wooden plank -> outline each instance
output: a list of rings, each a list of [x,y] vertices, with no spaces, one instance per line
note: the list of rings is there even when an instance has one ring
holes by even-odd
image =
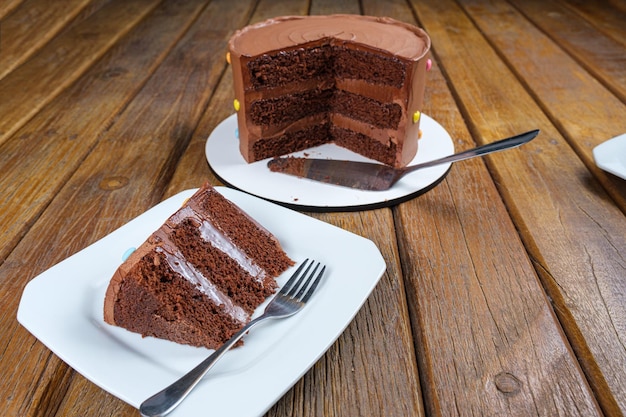
[[[301,0],[294,1],[284,0],[260,0],[250,20],[245,24],[252,24],[279,16],[300,15],[305,15],[308,11],[308,6]]]
[[[4,19],[3,18],[11,13],[21,5],[25,0],[4,0],[0,5],[0,25],[2,24],[1,19]],[[1,44],[1,37],[0,39],[0,46]]]
[[[101,139],[23,239],[0,268],[0,297],[4,304],[2,326],[10,336],[2,340],[3,359],[0,368],[6,378],[2,379],[0,390],[9,398],[4,409],[7,415],[50,415],[116,415],[117,409],[131,409],[110,398],[93,402],[95,408],[86,413],[75,412],[73,407],[80,409],[85,405],[80,402],[59,404],[59,398],[77,399],[90,390],[98,391],[99,397],[106,394],[80,377],[70,375],[70,381],[63,377],[68,371],[67,366],[15,322],[15,314],[22,289],[29,279],[126,222],[157,202],[181,152],[185,146],[225,65],[221,57],[216,57],[214,51],[223,49],[231,28],[240,25],[247,9],[243,5],[221,0],[211,2],[196,23],[137,96],[102,135]],[[107,180],[112,177],[129,179],[125,187],[116,188]],[[162,5],[166,11],[171,7],[166,2]],[[177,7],[188,8],[182,1]]]
[[[311,214],[317,218],[372,239],[381,250],[388,266],[386,273],[366,304],[345,332],[312,369],[268,412],[268,416],[304,416],[311,415],[340,416],[369,414],[423,416],[423,412],[415,359],[395,240],[393,220],[389,209],[358,213]],[[204,147],[207,138],[214,127],[232,112],[232,77],[229,70],[224,76],[187,150],[181,159],[166,194],[172,195],[184,189],[196,187],[208,177],[213,184],[220,184],[208,168],[204,154]],[[330,4],[326,2],[314,2],[311,6],[311,14],[346,13],[359,7],[357,3]],[[251,20],[258,21],[276,15],[305,13],[305,7],[299,10],[277,8],[269,12],[262,2],[256,9],[263,11],[263,16],[254,15]],[[289,1],[289,6],[294,7],[297,3]]]
[[[486,161],[537,271],[604,412],[611,415],[618,415],[626,410],[626,382],[622,369],[615,366],[626,362],[621,324],[626,320],[626,299],[623,291],[626,268],[622,262],[626,245],[626,220],[623,214],[603,192],[599,184],[589,177],[587,169],[532,98],[536,93],[529,94],[459,7],[451,1],[413,2],[419,18],[434,39],[436,54],[447,75],[447,79],[476,140],[481,144],[534,126],[542,129],[541,137],[516,152],[507,152],[486,157]],[[562,364],[555,361],[552,373],[559,376],[563,373]],[[565,384],[565,392],[575,392],[577,384]],[[583,397],[574,397],[573,404],[589,401]],[[546,358],[556,358],[546,351]],[[561,376],[571,377],[573,371]],[[500,74],[496,81],[492,74]],[[572,408],[572,415],[580,412]]]
[[[418,355],[422,386],[428,415],[508,415],[513,408],[521,415],[546,414],[580,408],[581,415],[599,415],[598,410],[572,353],[518,238],[504,205],[493,205],[499,201],[497,191],[481,161],[470,161],[453,167],[444,183],[425,195],[399,206],[395,212],[401,256]],[[425,111],[447,127],[455,141],[455,145],[468,148],[474,145],[471,140],[459,140],[470,136],[436,64],[428,76]],[[411,13],[392,14],[398,5],[376,2],[371,9],[364,1],[364,13],[384,14],[413,23]],[[552,363],[543,356],[548,351],[560,360],[566,374],[547,378],[543,374],[552,371]],[[570,399],[563,400],[559,391],[563,388],[573,388],[582,399],[579,403]],[[537,412],[537,398],[548,395],[555,400],[552,407]],[[497,255],[493,253],[494,248],[500,248]],[[535,352],[530,359],[528,352]]]
[[[3,232],[0,236],[0,264],[79,165],[117,114],[139,90],[195,18],[204,0],[199,0],[182,5],[174,4],[160,6],[121,41],[79,80],[44,108],[0,147],[0,189],[1,201],[0,220]]]
[[[504,206],[498,203],[497,191],[481,161],[475,160],[453,166],[445,181],[427,194],[400,206],[396,212],[402,258],[410,309],[412,314],[423,390],[428,413],[433,416],[458,415],[474,416],[495,415],[570,415],[589,416],[601,414],[555,317]],[[429,77],[429,99],[425,111],[445,126],[454,139],[471,137],[450,95],[435,65]],[[461,149],[474,146],[470,138],[454,143]]]
[[[409,5],[406,1],[400,0],[388,0],[383,2],[371,0],[365,0],[362,2],[363,14],[375,16],[388,16],[400,21],[415,25],[415,18]]]
[[[623,28],[626,21],[626,10],[621,10],[605,1],[598,1],[590,2],[583,0],[561,0],[567,3],[571,10],[580,15],[598,30],[611,37],[623,45],[626,45],[626,32]],[[624,5],[626,8],[626,1]]]
[[[547,2],[540,0],[510,0],[514,5],[536,25],[546,33],[585,68],[624,102],[626,102],[626,46],[613,38],[600,32],[591,24],[560,2]]]
[[[135,99],[107,133],[106,143],[99,144],[72,180],[87,184],[92,176],[122,176],[129,179],[129,186],[104,195],[98,190],[100,200],[106,200],[101,218],[97,223],[109,231],[139,214],[162,199],[165,187],[202,114],[226,66],[224,59],[227,41],[234,27],[242,26],[253,5],[249,3],[221,0],[210,2],[202,14]],[[136,410],[98,388],[81,376],[77,375],[68,389],[66,402],[60,407],[59,415],[83,416],[136,415]],[[115,161],[115,169],[108,154],[119,155],[112,150],[122,145],[130,147],[127,159]],[[117,219],[114,224],[107,223],[106,218],[112,215]],[[86,394],[91,400],[86,403],[80,400]]]
[[[421,388],[414,349],[406,298],[399,259],[393,215],[389,208],[369,211],[349,213],[315,214],[317,218],[372,240],[380,250],[387,265],[387,269],[381,280],[355,318],[338,340],[294,388],[270,411],[269,416],[354,416],[358,415],[401,416],[425,416],[421,394]]]
[[[626,212],[626,182],[596,167],[592,152],[594,147],[611,138],[626,131],[626,105],[601,84],[589,73],[581,69],[579,64],[531,23],[518,14],[514,8],[503,2],[491,2],[479,0],[468,0],[463,3],[464,7],[479,28],[506,59],[509,66],[533,92],[536,99],[551,120],[566,136],[568,142],[625,214]]]
[[[0,79],[26,60],[50,40],[82,11],[85,6],[89,4],[89,0],[74,0],[63,2],[50,2],[46,0],[27,0],[16,11],[0,22],[0,48],[2,59],[0,59]]]
[[[337,341],[307,375],[268,414],[277,416],[298,415],[296,411],[304,409],[303,415],[345,416],[354,415],[423,416],[424,412],[410,325],[399,260],[393,216],[389,208],[365,212],[317,215],[315,217],[370,239],[380,248],[387,265],[387,271],[358,315]],[[362,4],[342,2],[334,4],[324,1],[311,4],[311,14],[357,13]],[[340,381],[332,384],[320,384],[327,380]],[[304,396],[304,404],[295,401]]]
[[[476,1],[469,1],[464,4],[474,21],[506,58],[524,80],[544,109],[568,135],[568,141],[590,170],[595,173],[622,211],[626,214],[626,184],[621,180],[596,168],[591,153],[594,146],[619,133],[626,131],[626,106],[622,103],[593,78],[577,67],[576,63],[563,53],[559,47],[548,40],[529,23],[523,19],[515,17],[514,11],[506,5]],[[594,368],[598,365],[593,364],[585,369],[598,380],[594,385],[602,398],[608,391],[605,387],[608,382],[598,375]],[[626,380],[610,376],[609,380],[615,386],[614,390],[622,390]],[[503,35],[505,27],[507,33],[526,33],[522,41]],[[570,331],[570,336],[584,346],[583,336],[576,331]],[[617,351],[624,342],[617,334],[615,339],[612,343]],[[623,298],[609,299],[608,305],[623,303]],[[607,410],[616,410],[611,399],[607,399]],[[591,356],[586,347],[580,354],[584,358]],[[615,286],[619,286],[618,275],[611,278]],[[620,406],[623,410],[626,405],[626,398],[622,397]],[[613,365],[607,363],[599,367],[611,369]],[[541,55],[532,55],[532,49],[541,51]],[[606,344],[603,335],[596,343]],[[582,109],[580,105],[581,97],[584,97],[585,105]],[[609,316],[605,320],[612,322],[617,318]],[[573,320],[570,316],[562,320]],[[604,355],[597,350],[595,354]],[[623,246],[617,250],[625,250]]]
[[[45,105],[71,84],[108,50],[112,45],[122,37],[158,4],[158,0],[130,0],[109,3],[92,16],[51,41],[46,48],[19,67],[19,71],[13,71],[0,80],[0,144],[31,118]]]

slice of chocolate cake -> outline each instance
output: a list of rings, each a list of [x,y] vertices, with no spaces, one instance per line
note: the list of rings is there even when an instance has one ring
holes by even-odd
[[[184,344],[214,348],[220,346],[249,321],[252,313],[276,288],[275,278],[293,264],[273,235],[213,188],[207,184],[200,189],[135,251],[129,257],[117,270],[111,280],[105,296],[104,319],[107,323],[119,326],[146,336],[152,336]]]
[[[414,26],[388,18],[351,15],[295,16],[279,17],[246,27],[235,33],[229,43],[229,59],[232,65],[241,154],[248,163],[332,142],[365,156],[396,167],[407,165],[416,156],[426,72],[430,64],[428,58],[430,39],[424,31]]]

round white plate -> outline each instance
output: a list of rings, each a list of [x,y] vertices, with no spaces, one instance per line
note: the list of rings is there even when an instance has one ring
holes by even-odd
[[[604,142],[593,149],[593,154],[596,165],[602,169],[623,179],[626,179],[626,134],[622,134]]]
[[[441,181],[450,168],[450,163],[420,170],[405,176],[390,189],[385,191],[364,191],[319,182],[270,171],[267,165],[268,159],[248,164],[239,151],[236,114],[233,114],[220,123],[211,134],[206,142],[205,151],[209,165],[220,179],[234,187],[259,197],[289,206],[319,211],[345,210],[382,207],[405,201],[431,189]],[[422,136],[419,142],[417,155],[410,165],[443,157],[454,153],[454,147],[451,137],[441,125],[427,115],[422,115],[421,124]],[[290,154],[294,156],[359,161],[372,161],[348,150],[332,144],[327,144],[321,146]]]

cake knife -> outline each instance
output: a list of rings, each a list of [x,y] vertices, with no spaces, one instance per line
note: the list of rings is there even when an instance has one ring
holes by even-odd
[[[397,168],[377,163],[360,162],[339,160],[292,157],[281,157],[270,160],[267,164],[270,170],[326,183],[370,191],[382,191],[387,190],[404,175],[417,170],[441,164],[455,162],[480,156],[499,151],[514,148],[526,143],[535,138],[540,133],[537,129],[438,159],[402,168]]]

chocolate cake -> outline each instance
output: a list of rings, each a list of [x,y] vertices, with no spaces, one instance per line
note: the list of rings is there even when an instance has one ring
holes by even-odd
[[[429,64],[430,39],[424,31],[416,27],[388,18],[351,15],[332,15],[328,16],[291,16],[275,18],[243,28],[235,33],[229,41],[229,59],[233,72],[240,150],[246,161],[251,162],[289,153],[331,142],[383,163],[398,167],[407,165],[416,155],[426,71]]]
[[[200,189],[175,213],[121,264],[113,276],[106,292],[104,307],[104,321],[147,336],[170,340],[179,343],[216,349],[249,321],[252,313],[276,288],[275,278],[293,264],[273,235],[208,184]]]

